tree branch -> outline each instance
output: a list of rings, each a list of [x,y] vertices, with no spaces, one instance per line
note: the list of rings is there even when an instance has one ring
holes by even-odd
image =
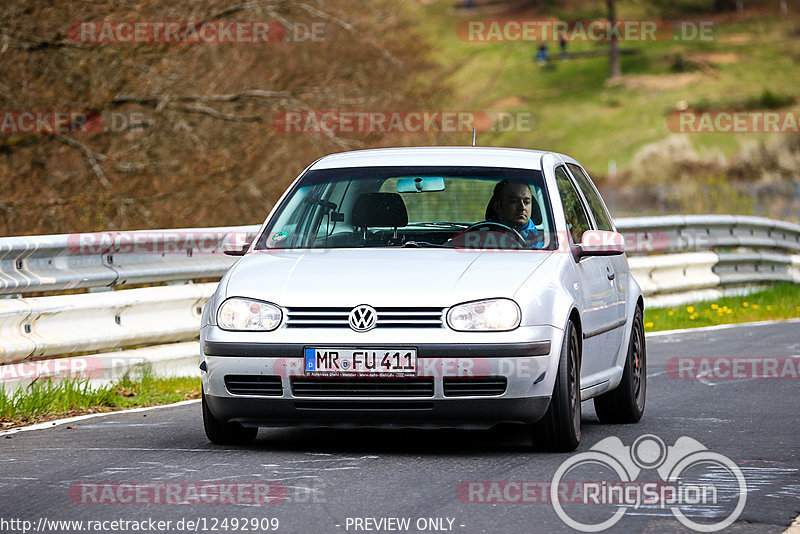
[[[111,184],[106,177],[99,164],[98,160],[102,161],[106,159],[105,155],[93,151],[86,146],[72,138],[61,134],[53,134],[55,138],[63,143],[76,149],[82,154],[86,162],[93,171],[102,185],[107,189],[111,189]]]
[[[263,119],[259,116],[242,116],[224,113],[216,110],[207,106],[198,105],[189,105],[167,104],[166,108],[193,113],[205,114],[218,119],[231,121],[246,122],[259,121]]]

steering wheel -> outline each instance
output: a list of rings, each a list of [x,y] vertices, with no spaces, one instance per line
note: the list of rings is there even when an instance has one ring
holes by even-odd
[[[523,247],[527,246],[527,243],[524,237],[514,229],[501,223],[493,221],[481,221],[483,222],[476,223],[470,226],[461,232],[461,235],[471,232],[478,231],[495,231],[510,235]]]

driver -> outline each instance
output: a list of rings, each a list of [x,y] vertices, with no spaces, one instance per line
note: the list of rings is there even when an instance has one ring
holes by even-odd
[[[530,188],[526,183],[504,180],[495,186],[492,198],[489,203],[491,209],[487,211],[487,220],[503,224],[515,230],[530,244],[538,236],[538,232],[531,218],[532,203],[533,199]]]

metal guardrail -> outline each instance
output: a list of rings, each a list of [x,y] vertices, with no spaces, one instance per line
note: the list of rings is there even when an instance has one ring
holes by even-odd
[[[777,251],[788,253],[800,253],[800,226],[792,223],[759,217],[723,215],[693,215],[685,216],[676,215],[659,217],[622,218],[614,220],[619,230],[626,235],[626,242],[634,244],[634,253],[671,253],[709,251],[736,248],[748,248],[756,250]]]
[[[249,226],[160,230],[0,238],[0,295],[43,292],[79,288],[110,288],[122,285],[174,281],[184,281],[220,277],[236,259],[222,254],[222,248],[240,246],[252,239],[260,226]],[[751,272],[757,274],[752,281],[789,280],[791,275],[783,277],[792,261],[786,254],[800,254],[800,225],[757,217],[708,215],[629,218],[616,219],[617,227],[625,236],[629,256],[711,251],[720,252],[718,269],[722,282],[741,280],[744,273]],[[751,253],[728,252],[729,249],[748,249]],[[728,276],[730,264],[738,275]]]
[[[0,238],[0,294],[13,298],[0,299],[0,365],[0,384],[10,389],[29,382],[32,376],[76,375],[108,379],[150,364],[160,373],[186,373],[192,350],[198,355],[197,336],[201,308],[216,288],[214,283],[175,285],[67,295],[21,298],[26,293],[82,288],[108,289],[131,284],[189,281],[219,278],[236,259],[222,254],[224,247],[236,248],[252,239],[259,226],[248,226]],[[729,291],[767,282],[784,281],[800,282],[800,225],[756,217],[722,216],[670,216],[617,219],[617,229],[625,235],[631,271],[643,290],[649,307],[717,297]],[[101,354],[46,360],[42,358],[95,352]],[[170,364],[168,354],[174,354],[181,364]],[[154,346],[118,352],[122,349],[149,344]],[[61,362],[60,369],[47,365],[40,362]]]
[[[191,280],[221,277],[236,259],[222,254],[223,248],[240,246],[252,239],[259,226],[236,226],[238,227],[199,228],[90,233],[0,238],[0,295],[16,294],[86,288],[110,288],[122,285]]]
[[[715,298],[731,292],[742,292],[755,285],[776,282],[800,282],[800,225],[758,217],[720,215],[628,218],[616,219],[616,226],[626,237],[626,247],[629,252],[629,262],[633,275],[642,288],[649,306],[671,306],[691,301]]]
[[[217,287],[214,283],[160,287],[154,287],[99,293],[0,300],[0,364],[73,353],[121,349],[138,345],[172,343],[197,338],[202,307]]]

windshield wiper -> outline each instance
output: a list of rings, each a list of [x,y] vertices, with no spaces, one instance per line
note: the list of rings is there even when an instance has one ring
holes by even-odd
[[[436,228],[459,229],[467,228],[471,225],[467,223],[445,222],[417,222],[413,223],[409,223],[406,227],[423,227]]]
[[[442,244],[436,244],[428,242],[420,241],[409,240],[402,244],[402,247],[426,247],[443,248],[447,248],[447,246]]]

